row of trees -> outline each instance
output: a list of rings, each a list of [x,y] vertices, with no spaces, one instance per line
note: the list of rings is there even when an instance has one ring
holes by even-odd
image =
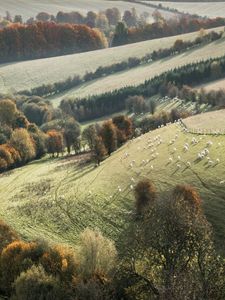
[[[221,18],[209,19],[208,18],[204,19],[185,16],[180,17],[182,18],[177,18],[166,20],[160,17],[156,22],[142,26],[138,27],[128,28],[123,22],[119,22],[116,28],[112,43],[112,46],[116,46],[148,40],[181,34],[200,30],[201,28],[206,29],[225,25],[225,19]]]
[[[225,57],[221,57],[217,58],[211,58],[205,61],[190,64],[171,70],[153,78],[138,86],[126,87],[110,92],[98,95],[94,95],[86,98],[78,99],[63,99],[60,104],[61,110],[80,121],[88,120],[118,112],[124,110],[126,107],[126,102],[128,97],[137,95],[139,96],[150,97],[160,92],[167,83],[172,82],[179,88],[185,85],[199,84],[208,80],[214,80],[220,78],[222,78],[225,71]],[[219,103],[214,101],[213,105],[225,106],[221,97]]]
[[[216,40],[220,39],[222,36],[222,32],[218,33],[213,31],[207,34],[202,30],[201,30],[198,37],[192,41],[184,41],[181,39],[176,40],[173,46],[169,48],[159,49],[158,51],[154,51],[140,58],[135,57],[131,57],[126,60],[107,66],[103,67],[99,67],[94,71],[86,73],[82,78],[78,75],[68,78],[64,81],[57,82],[53,84],[49,84],[40,86],[29,90],[24,90],[20,92],[20,94],[29,96],[33,95],[42,96],[47,96],[59,93],[72,88],[78,86],[83,83],[108,75],[112,74],[139,66],[150,62],[155,60],[167,57],[171,55],[177,54],[183,51],[187,50],[205,43],[209,43]]]
[[[76,299],[85,300],[90,299],[94,300],[105,299],[113,300],[120,299],[189,299],[220,300],[225,298],[225,263],[224,258],[218,255],[214,245],[212,229],[204,215],[201,199],[195,189],[187,185],[178,185],[162,199],[159,195],[155,186],[148,178],[138,182],[134,189],[135,207],[128,227],[121,235],[118,243],[119,255],[113,242],[105,237],[97,230],[86,229],[80,234],[79,245],[75,251],[64,246],[50,245],[46,242],[25,242],[20,239],[17,234],[4,223],[0,222],[1,239],[0,244],[0,286],[2,296],[14,299],[28,299],[33,300],[46,299],[65,300]]]
[[[0,30],[0,62],[7,62],[16,60],[33,59],[67,54],[101,49],[107,46],[106,40],[103,34],[96,29],[91,29],[90,27],[83,25],[61,24],[57,24],[53,22],[38,22],[38,23],[31,25],[14,24]]]

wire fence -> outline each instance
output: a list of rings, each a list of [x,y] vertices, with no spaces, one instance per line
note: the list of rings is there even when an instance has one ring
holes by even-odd
[[[186,125],[182,119],[181,120],[180,118],[179,123],[184,130],[189,133],[200,135],[225,135],[225,128],[219,129],[210,129],[194,128],[190,128]]]

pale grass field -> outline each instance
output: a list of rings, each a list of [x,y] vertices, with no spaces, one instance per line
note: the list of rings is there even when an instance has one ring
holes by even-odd
[[[206,91],[215,90],[225,89],[225,79],[222,79],[214,81],[204,84],[203,84],[197,87],[200,88],[204,88]]]
[[[225,17],[225,2],[219,2],[215,1],[207,2],[196,2],[198,3],[190,2],[179,2],[149,1],[141,1],[148,3],[157,4],[161,3],[164,7],[174,8],[181,12],[193,14],[196,14],[204,17],[205,16],[212,18],[221,17]]]
[[[83,53],[36,60],[18,62],[0,65],[0,93],[14,93],[26,89],[30,89],[44,84],[48,84],[61,81],[66,79],[70,76],[78,75],[82,76],[89,71],[95,71],[100,66],[106,66],[126,60],[130,57],[142,57],[148,53],[152,53],[154,50],[156,51],[161,48],[167,48],[172,46],[177,39],[192,40],[196,38],[199,34],[199,32],[192,33],[165,38],[152,40],[128,45]],[[220,31],[224,28],[220,27],[212,30]]]
[[[197,116],[199,117],[194,116],[184,120],[184,122],[189,129],[197,129],[216,130],[223,130],[225,133],[225,110],[223,109],[221,110],[204,113]]]
[[[56,242],[63,242],[74,245],[80,232],[86,227],[95,228],[100,228],[105,235],[119,242],[132,217],[134,202],[133,192],[130,186],[136,184],[141,178],[149,178],[155,183],[159,194],[168,192],[177,184],[190,184],[195,186],[203,199],[204,207],[208,219],[213,225],[218,243],[222,245],[225,232],[225,199],[224,194],[225,184],[225,158],[224,154],[225,136],[200,136],[182,132],[180,125],[171,125],[149,133],[126,144],[108,158],[96,169],[93,164],[78,165],[79,158],[50,159],[47,157],[41,160],[33,162],[26,166],[4,174],[0,176],[1,207],[0,212],[1,218],[14,227],[25,239],[46,238]],[[214,143],[209,149],[211,160],[221,159],[219,163],[209,167],[206,159],[198,161],[197,156],[206,146],[209,139]],[[154,160],[152,156],[152,149],[148,146],[151,140],[154,144],[158,155]],[[185,142],[191,146],[186,153],[183,149]],[[198,145],[192,145],[192,137],[198,138]],[[162,142],[159,146],[154,139],[159,135]],[[177,133],[178,137],[171,146],[170,141],[175,138]],[[131,160],[135,160],[134,167],[130,166]],[[174,160],[169,164],[169,157]],[[189,161],[192,167],[186,166]],[[180,168],[176,167],[179,162]],[[47,187],[42,192],[43,187]]]
[[[152,63],[137,67],[137,68],[128,70],[95,80],[84,84],[78,87],[65,92],[65,93],[48,98],[52,100],[54,105],[57,106],[62,99],[85,97],[92,95],[99,94],[112,91],[116,89],[122,88],[128,86],[136,86],[142,83],[146,80],[150,79],[167,71],[192,63],[206,60],[210,58],[214,58],[219,57],[225,55],[225,37],[219,41],[214,42],[202,47],[196,48],[181,54],[156,61]]]
[[[91,10],[97,12],[109,8],[116,7],[122,12],[133,7],[135,7],[139,14],[146,10],[150,15],[154,12],[154,8],[146,8],[139,4],[129,3],[121,1],[91,0],[53,0],[49,1],[45,0],[0,0],[0,14],[5,16],[5,12],[8,11],[13,15],[18,14],[22,15],[25,20],[31,17],[35,17],[39,12],[46,12],[50,14],[55,14],[60,11],[69,12],[74,11],[78,11],[84,14]],[[161,12],[166,18],[174,16],[174,13],[165,12]]]

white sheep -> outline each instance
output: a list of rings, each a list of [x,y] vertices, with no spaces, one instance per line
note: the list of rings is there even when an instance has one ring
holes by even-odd
[[[188,160],[187,165],[189,167],[191,167],[191,164]]]
[[[220,159],[218,157],[216,160],[217,165],[219,162],[220,164]]]

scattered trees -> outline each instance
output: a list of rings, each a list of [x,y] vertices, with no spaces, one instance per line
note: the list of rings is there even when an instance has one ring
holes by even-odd
[[[113,120],[109,120],[109,121],[104,122],[102,126],[101,133],[102,139],[109,155],[111,155],[111,153],[117,149],[117,133],[116,128],[112,121]]]

